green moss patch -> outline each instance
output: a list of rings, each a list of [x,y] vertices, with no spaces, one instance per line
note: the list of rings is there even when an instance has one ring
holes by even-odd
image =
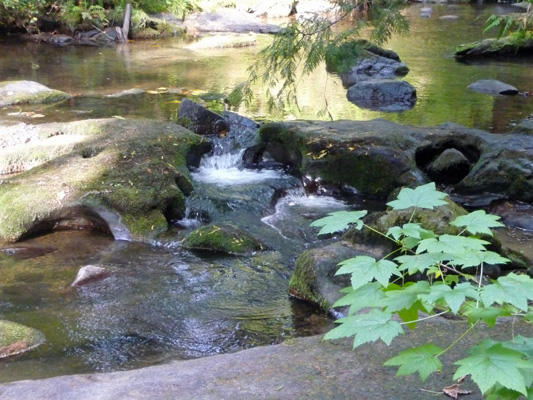
[[[5,320],[0,320],[0,359],[5,358],[28,351],[40,345],[45,341],[45,337],[43,333],[37,330],[20,324]]]
[[[68,99],[72,97],[70,94],[49,88],[36,82],[30,81],[5,81],[0,83],[0,106],[23,104],[30,103],[49,103],[56,102]]]
[[[51,229],[59,223],[64,229],[69,227],[68,219],[79,226],[79,219],[91,217],[72,210],[84,210],[90,213],[101,207],[119,214],[121,222],[132,233],[133,239],[146,240],[165,230],[170,220],[182,217],[185,211],[185,196],[191,192],[193,187],[186,164],[187,157],[204,139],[177,125],[156,121],[107,119],[109,120],[94,120],[72,124],[48,124],[36,127],[44,137],[52,130],[66,136],[74,134],[81,139],[73,146],[60,148],[56,157],[11,179],[3,185],[0,195],[0,236],[9,241],[15,241],[37,229]],[[92,224],[80,224],[87,227]]]
[[[264,247],[259,240],[253,237],[248,233],[236,226],[228,223],[213,225],[206,225],[196,230],[187,236],[183,242],[183,246],[188,249],[195,250],[200,250],[230,254],[235,255],[244,255],[249,254],[255,251],[263,250]]]

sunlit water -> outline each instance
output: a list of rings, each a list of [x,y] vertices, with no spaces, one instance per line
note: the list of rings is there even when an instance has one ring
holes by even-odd
[[[16,245],[54,250],[35,258],[19,259],[0,252],[0,316],[44,331],[48,342],[32,352],[1,364],[0,382],[75,373],[135,368],[176,359],[198,357],[283,341],[287,337],[319,333],[331,328],[331,322],[320,311],[288,298],[287,286],[297,255],[319,242],[310,222],[332,211],[347,209],[375,209],[381,206],[356,195],[340,198],[306,195],[299,180],[278,170],[249,170],[242,166],[240,151],[217,152],[193,172],[195,191],[189,199],[187,216],[153,244],[128,243],[85,232],[54,233]],[[186,49],[182,38],[140,42],[114,48],[51,47],[45,44],[17,43],[2,39],[0,43],[0,80],[30,79],[73,94],[77,97],[59,105],[20,106],[0,109],[1,120],[33,123],[116,116],[173,120],[181,99],[190,96],[222,107],[221,98],[247,77],[246,69],[252,62],[258,49],[251,48],[194,52]],[[299,92],[301,115],[288,108],[273,117],[292,115],[312,119],[327,104],[333,117],[363,120],[382,117],[409,125],[432,125],[448,121],[501,133],[533,112],[533,103],[527,97],[493,97],[469,91],[466,86],[476,80],[490,78],[502,80],[524,90],[531,90],[532,73],[527,60],[461,64],[450,57],[455,45],[480,38],[484,19],[490,14],[509,7],[501,5],[421,5],[404,9],[413,27],[410,36],[394,39],[387,45],[397,51],[412,71],[405,79],[418,89],[418,103],[413,110],[395,114],[365,111],[348,102],[339,78],[321,70],[301,82]],[[191,253],[181,249],[181,239],[192,229],[204,223],[205,213],[215,221],[230,220],[267,242],[269,251],[245,258]],[[110,277],[78,289],[68,288],[80,267],[87,264],[99,264],[109,269]],[[259,87],[253,105],[236,111],[254,117],[269,115]],[[153,93],[115,98],[107,96],[131,88],[153,90],[163,87],[177,90],[173,93]],[[524,243],[522,252],[531,251],[529,234],[512,231],[509,242]],[[429,19],[420,16],[422,6],[434,9]],[[442,20],[438,17],[449,14],[460,16],[458,20]],[[32,113],[44,114],[43,118],[31,118]]]
[[[247,78],[247,67],[253,63],[258,47],[196,51],[188,50],[183,39],[171,39],[137,42],[113,48],[70,47],[58,48],[46,44],[16,43],[0,38],[0,80],[28,79],[74,94],[75,98],[58,106],[9,107],[0,111],[0,116],[9,120],[23,120],[28,122],[55,121],[115,116],[172,119],[183,96],[199,96],[223,108],[221,97],[230,93],[235,86]],[[482,33],[484,22],[491,13],[516,12],[516,7],[499,3],[495,4],[416,4],[406,7],[404,12],[411,24],[411,33],[404,37],[395,37],[385,46],[396,51],[411,70],[405,79],[417,89],[418,100],[414,109],[400,113],[384,113],[360,109],[346,100],[346,92],[337,76],[326,73],[324,68],[319,68],[311,77],[305,77],[300,81],[298,95],[301,114],[295,109],[277,110],[277,117],[292,116],[316,119],[318,112],[327,106],[334,119],[348,119],[365,120],[381,117],[410,125],[429,126],[449,121],[495,132],[506,132],[517,122],[533,113],[533,99],[521,96],[491,96],[467,90],[469,84],[480,79],[497,79],[515,86],[522,91],[531,91],[533,79],[530,59],[485,61],[466,64],[458,62],[452,57],[453,50],[459,44],[490,36]],[[235,110],[253,117],[272,115],[267,111],[263,88],[255,87],[255,100],[249,108]],[[162,87],[169,89],[182,89],[184,94],[148,94],[113,98],[108,96],[134,87],[152,91]],[[7,115],[21,110],[44,114],[45,118],[35,119],[22,115]],[[429,18],[422,17],[422,7],[434,10]],[[260,46],[266,44],[269,38],[259,37]],[[439,19],[446,15],[455,15],[459,19]],[[36,63],[40,68],[31,69]]]

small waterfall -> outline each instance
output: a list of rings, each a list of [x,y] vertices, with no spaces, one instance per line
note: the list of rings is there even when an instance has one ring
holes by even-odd
[[[245,151],[233,137],[228,137],[224,138],[213,138],[213,150],[211,154],[204,156],[197,171],[192,173],[193,179],[199,182],[220,186],[242,185],[261,182],[270,179],[276,179],[282,176],[281,172],[276,170],[256,169],[248,169],[243,166],[242,157]]]

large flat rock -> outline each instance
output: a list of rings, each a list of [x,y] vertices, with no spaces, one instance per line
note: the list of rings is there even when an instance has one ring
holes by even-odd
[[[430,398],[434,395],[426,390],[439,392],[446,386],[450,385],[455,368],[452,364],[454,360],[465,356],[465,347],[472,344],[471,334],[461,340],[457,346],[443,356],[443,372],[434,374],[423,384],[417,377],[395,378],[395,369],[382,366],[383,362],[411,343],[421,344],[429,340],[444,347],[453,342],[468,326],[462,322],[437,319],[401,336],[389,347],[380,342],[364,346],[351,352],[351,341],[334,342],[323,342],[320,336],[290,340],[282,344],[256,348],[236,353],[170,363],[136,370],[101,374],[63,376],[43,380],[23,381],[0,385],[0,400],[59,399],[63,400],[132,399],[347,399],[399,399],[420,400]],[[505,322],[497,325],[495,330],[476,328],[477,339],[481,340],[489,335],[495,339],[508,339],[512,329],[517,334],[532,333],[530,327]],[[475,390],[467,400],[480,400],[481,396],[472,383],[467,381],[463,388]]]

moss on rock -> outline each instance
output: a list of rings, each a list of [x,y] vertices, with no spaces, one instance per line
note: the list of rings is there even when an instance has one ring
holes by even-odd
[[[263,250],[264,246],[259,240],[253,237],[248,233],[235,225],[228,223],[212,224],[201,227],[188,235],[183,241],[183,246],[188,249],[195,250],[201,250],[224,253],[235,255],[243,255],[250,254],[255,251]]]
[[[73,96],[69,94],[58,90],[51,89],[39,83],[31,81],[5,81],[0,83],[0,106],[23,104],[30,103],[49,103],[56,102],[68,99]]]
[[[13,322],[5,320],[0,320],[0,359],[23,353],[28,351],[40,345],[45,341],[45,337],[43,333],[35,329]]]
[[[168,221],[183,216],[185,211],[185,197],[193,188],[186,165],[186,160],[193,148],[205,139],[177,125],[155,121],[141,121],[110,119],[87,121],[88,128],[81,122],[73,124],[81,129],[74,129],[71,124],[48,124],[39,128],[41,133],[53,130],[67,136],[74,133],[78,140],[74,146],[63,147],[54,158],[7,181],[3,186],[0,195],[0,236],[9,241],[15,241],[27,235],[59,225],[63,228],[79,226],[80,220],[93,218],[90,213],[98,214],[99,207],[118,213],[120,221],[131,233],[133,239],[148,240],[167,228]]]

